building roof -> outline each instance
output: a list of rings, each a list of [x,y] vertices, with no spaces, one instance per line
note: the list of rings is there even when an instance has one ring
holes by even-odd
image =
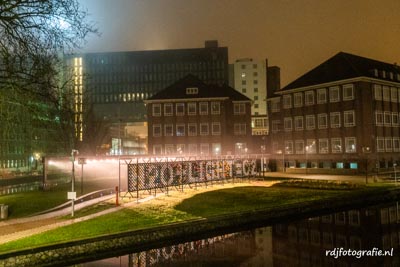
[[[149,101],[159,100],[174,99],[185,99],[208,98],[228,98],[234,101],[251,101],[249,98],[234,89],[226,84],[220,85],[206,84],[195,76],[190,74],[176,82],[147,99]],[[198,88],[198,94],[187,94],[186,88]]]
[[[340,52],[329,59],[284,87],[281,91],[309,86],[331,82],[353,78],[364,77],[376,78],[389,81],[400,82],[397,74],[400,74],[400,68],[396,65],[383,62],[355,55],[343,52]],[[390,73],[394,73],[391,78]],[[383,72],[385,72],[385,76],[383,76]]]

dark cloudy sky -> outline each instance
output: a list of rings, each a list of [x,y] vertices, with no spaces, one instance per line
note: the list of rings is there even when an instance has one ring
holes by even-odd
[[[280,66],[283,86],[340,51],[347,52],[391,63],[400,63],[400,0],[195,0],[79,0],[86,7],[102,33],[101,37],[91,37],[83,51],[88,52],[190,48],[203,47],[205,40],[218,39],[220,46],[228,46],[230,63],[239,58],[269,59],[269,65]]]

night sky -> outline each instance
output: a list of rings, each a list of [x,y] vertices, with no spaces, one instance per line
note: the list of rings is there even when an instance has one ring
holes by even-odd
[[[83,52],[96,52],[191,48],[203,47],[205,40],[218,40],[220,46],[228,46],[229,50],[230,63],[239,58],[269,59],[269,66],[276,65],[281,67],[282,87],[340,51],[347,52],[391,63],[400,63],[400,0],[245,0],[80,0],[83,6],[87,8],[93,21],[97,22],[97,26],[102,33],[101,37],[90,37]]]

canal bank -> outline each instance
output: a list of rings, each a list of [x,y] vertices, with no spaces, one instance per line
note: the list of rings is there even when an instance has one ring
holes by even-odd
[[[326,213],[389,201],[397,200],[400,193],[398,189],[378,189],[380,190],[353,192],[351,195],[292,204],[268,209],[226,214],[222,216],[216,216],[160,226],[151,228],[106,235],[53,245],[0,254],[0,266],[53,266],[71,264],[84,260],[91,260],[108,256],[120,255],[129,250],[135,249],[140,250],[162,245],[167,245],[172,242],[181,241],[187,241],[208,236],[214,233],[224,233],[256,226],[260,226],[290,220],[310,217],[316,214]]]

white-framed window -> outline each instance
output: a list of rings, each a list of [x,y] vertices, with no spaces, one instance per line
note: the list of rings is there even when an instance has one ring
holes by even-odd
[[[316,152],[316,140],[314,139],[307,139],[306,153],[311,154],[317,153]]]
[[[199,114],[202,115],[208,115],[208,102],[200,102],[199,105]]]
[[[189,154],[192,155],[197,155],[197,144],[189,144],[188,146],[189,150]]]
[[[314,91],[306,91],[305,94],[305,105],[314,105]]]
[[[180,124],[176,124],[176,136],[185,136],[185,124],[179,123]]]
[[[186,89],[186,93],[187,95],[198,94],[198,88],[196,87],[189,87],[187,88]]]
[[[302,140],[295,140],[295,153],[298,154],[304,154],[304,141]]]
[[[285,118],[284,119],[284,130],[287,131],[292,131],[293,129],[292,123],[292,119],[291,117],[287,117]]]
[[[331,138],[331,147],[332,153],[342,153],[342,142],[341,138]]]
[[[212,154],[216,155],[220,155],[221,153],[221,144],[219,143],[212,143]]]
[[[292,99],[291,95],[284,95],[283,98],[283,108],[286,109],[292,108]]]
[[[175,154],[176,150],[175,151],[175,146],[172,144],[165,144],[165,154]]]
[[[219,115],[220,113],[220,102],[211,102],[211,114],[215,115]]]
[[[208,155],[209,153],[209,144],[207,143],[201,143],[200,146],[200,154],[204,155]]]
[[[153,136],[156,137],[160,137],[162,135],[162,131],[161,128],[162,130],[161,124],[154,124],[153,127]]]
[[[315,115],[307,115],[306,118],[306,128],[307,130],[311,130],[315,129]]]
[[[186,152],[185,149],[185,144],[177,144],[176,146],[176,150],[177,154],[184,154]]]
[[[172,116],[173,114],[173,107],[172,103],[165,103],[164,106],[164,116]]]
[[[374,94],[375,100],[382,100],[382,86],[380,85],[375,84],[374,87]]]
[[[387,126],[391,126],[391,113],[387,111],[385,111],[384,114],[384,125]]]
[[[330,114],[330,124],[331,128],[337,128],[341,127],[340,112],[333,112],[331,113]]]
[[[164,127],[164,136],[173,136],[173,124],[165,124]]]
[[[221,127],[220,122],[213,122],[211,128],[213,129],[211,129],[212,131],[212,135],[221,135]]]
[[[208,135],[209,133],[209,124],[207,123],[200,123],[200,135],[205,136],[203,135]]]
[[[356,137],[345,137],[345,152],[348,153],[355,153],[356,151]]]
[[[163,154],[162,145],[153,145],[153,154],[156,155],[161,155]]]
[[[318,128],[321,129],[327,129],[328,127],[328,118],[326,113],[321,113],[323,114],[318,114]]]
[[[177,116],[181,116],[185,115],[185,107],[184,103],[176,103],[176,114]]]
[[[280,120],[273,120],[271,123],[272,128],[272,132],[274,132],[274,133],[279,131],[280,130],[280,126],[281,122]]]
[[[246,135],[246,124],[244,123],[234,123],[234,135]]]
[[[399,125],[399,114],[396,112],[392,112],[392,126],[394,127],[398,127]]]
[[[154,117],[158,117],[161,116],[161,104],[152,104],[152,114]]]
[[[391,152],[393,147],[392,144],[393,146],[393,141],[391,137],[386,137],[385,140],[385,146],[386,152]]]
[[[293,141],[285,141],[285,154],[293,154]]]
[[[271,100],[271,112],[276,113],[274,112],[279,112],[280,110],[280,103],[279,99],[273,99],[275,100]]]
[[[344,126],[347,127],[352,127],[356,125],[355,120],[355,111],[353,110],[349,110],[351,111],[344,111],[344,115],[343,113],[344,119]]]
[[[384,122],[384,118],[383,113],[382,111],[376,111],[375,114],[375,119],[376,119],[375,121],[377,126],[382,126]]]
[[[303,93],[299,92],[300,93],[295,93],[294,96],[294,107],[302,107],[303,105]]]
[[[190,102],[186,105],[188,105],[188,115],[196,115],[197,111],[197,107],[196,102]]]
[[[324,139],[319,139],[319,153],[321,154],[325,154],[329,153],[329,140],[326,138],[322,138]]]
[[[197,124],[195,123],[188,123],[188,136],[197,136]]]
[[[333,87],[330,87],[329,90],[329,99],[331,103],[335,102],[339,102],[340,100],[340,88],[337,86]]]
[[[377,137],[376,141],[377,143],[377,151],[380,152],[384,152],[385,150],[385,139],[382,137]]]
[[[303,130],[304,128],[303,121],[303,117],[301,116],[297,116],[293,118],[295,119],[294,120],[295,130],[298,131]]]
[[[234,114],[236,115],[245,114],[245,103],[236,103],[232,104],[234,105]]]
[[[393,87],[391,87],[391,102],[397,103],[398,101],[398,93],[397,88]]]
[[[326,88],[322,88],[317,90],[317,104],[323,104],[327,102],[327,90]]]
[[[395,152],[399,152],[400,150],[400,141],[399,137],[394,137],[393,140],[393,151]]]
[[[353,100],[354,98],[354,85],[352,84],[347,84],[343,86],[343,100],[345,101],[349,100]]]
[[[388,86],[384,86],[382,87],[383,101],[390,101],[390,88]]]

